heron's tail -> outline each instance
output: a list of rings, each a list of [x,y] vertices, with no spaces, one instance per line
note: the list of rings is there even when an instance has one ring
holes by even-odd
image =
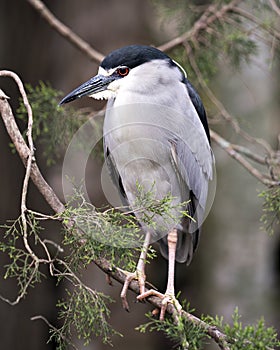
[[[180,263],[184,263],[186,262],[188,266],[191,262],[198,245],[200,233],[199,229],[196,231],[192,233],[184,232],[178,229],[177,232],[178,234],[176,252],[176,261]],[[167,236],[165,236],[159,241],[160,247],[160,251],[163,257],[168,260],[168,249]]]

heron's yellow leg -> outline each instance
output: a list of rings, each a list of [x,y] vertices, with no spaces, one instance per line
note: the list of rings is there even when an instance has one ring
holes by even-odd
[[[181,311],[181,306],[178,301],[175,297],[174,278],[175,274],[175,258],[176,254],[177,236],[177,229],[174,229],[169,232],[168,237],[168,279],[167,286],[165,294],[163,294],[155,290],[151,289],[144,293],[140,294],[136,299],[141,300],[152,295],[157,296],[162,299],[161,309],[160,314],[160,320],[163,320],[164,318],[168,303],[173,303],[177,310],[177,311]]]
[[[126,273],[127,275],[120,295],[121,297],[122,303],[125,310],[129,311],[129,306],[127,300],[127,293],[129,286],[130,282],[134,279],[138,280],[139,286],[140,296],[145,293],[145,283],[146,279],[145,270],[145,264],[148,250],[150,242],[151,234],[150,232],[147,232],[145,238],[145,239],[137,265],[136,271],[132,273]]]

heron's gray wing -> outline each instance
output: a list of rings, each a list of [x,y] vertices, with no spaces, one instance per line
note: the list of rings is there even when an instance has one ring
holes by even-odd
[[[106,142],[106,139],[104,139],[104,155],[108,170],[111,178],[114,184],[118,190],[123,205],[127,207],[128,206],[128,202],[127,198],[122,181],[121,177],[118,171],[113,158],[110,151],[109,147]]]
[[[191,127],[191,131],[186,136],[178,137],[171,141],[171,154],[175,168],[182,180],[184,186],[186,186],[189,192],[189,201],[186,208],[189,214],[195,221],[184,218],[182,222],[182,232],[179,231],[176,255],[176,260],[180,262],[188,261],[189,264],[198,245],[200,230],[204,217],[208,192],[208,185],[213,176],[213,169],[214,159],[210,144],[209,131],[205,111],[199,96],[189,81],[185,80],[185,84],[192,103],[203,127],[199,131],[196,127]]]
[[[210,136],[208,124],[205,110],[202,102],[199,95],[194,87],[186,77],[183,82],[185,85],[187,89],[187,91],[194,106],[207,136],[207,137],[210,144]]]
[[[214,157],[210,145],[210,138],[208,125],[205,110],[201,100],[195,89],[189,81],[185,78],[184,82],[191,101],[197,114],[196,118],[198,117],[203,127],[203,128],[192,127],[192,123],[188,122],[188,129],[192,129],[186,135],[172,142],[172,155],[175,163],[180,174],[197,201],[197,203],[204,211],[205,209],[208,191],[208,183],[213,177],[213,173]]]
[[[197,205],[201,208],[201,213],[197,212],[198,225],[200,226],[203,220],[203,215],[199,215],[205,211],[208,192],[208,184],[213,176],[213,168],[214,160],[211,148],[208,146],[198,142],[197,145],[192,144],[190,147],[185,140],[180,139],[172,142],[171,147],[171,154],[176,171],[180,174],[183,182],[183,186],[186,186],[188,190],[192,192],[194,197],[197,201]]]

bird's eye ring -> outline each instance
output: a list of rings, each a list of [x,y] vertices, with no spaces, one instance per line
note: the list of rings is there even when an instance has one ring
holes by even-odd
[[[122,77],[127,76],[129,72],[129,68],[127,67],[122,67],[118,68],[116,72],[117,72],[118,75]]]

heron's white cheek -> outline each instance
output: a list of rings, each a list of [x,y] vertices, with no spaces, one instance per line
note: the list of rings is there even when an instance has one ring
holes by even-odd
[[[108,85],[106,90],[96,93],[89,95],[91,97],[98,100],[105,99],[107,100],[111,98],[115,98],[120,88],[121,84],[121,80],[115,80]]]
[[[123,79],[118,79],[113,81],[108,85],[107,90],[111,91],[115,93],[117,93],[121,86],[123,82]]]

